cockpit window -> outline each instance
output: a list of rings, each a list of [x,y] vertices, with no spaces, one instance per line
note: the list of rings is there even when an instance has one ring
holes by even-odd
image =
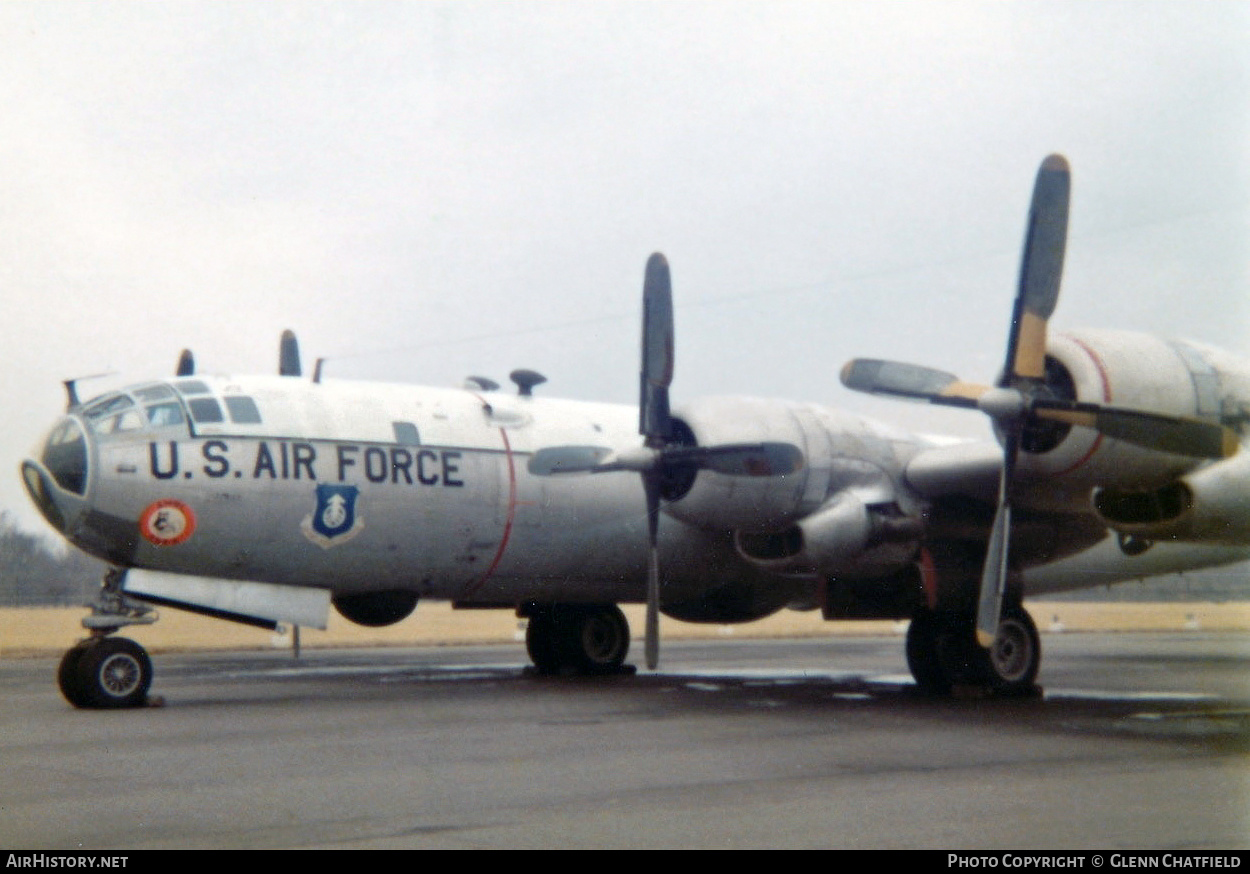
[[[133,390],[133,394],[138,398],[140,402],[148,402],[166,399],[174,396],[173,390],[169,386],[162,384],[153,384],[155,385],[143,386]]]
[[[96,432],[104,435],[121,433],[138,430],[143,427],[143,418],[137,409],[129,409],[119,414],[93,423]]]
[[[81,414],[88,420],[96,420],[115,412],[133,406],[134,402],[127,395],[117,394],[106,396],[89,404]]]
[[[207,398],[191,398],[187,400],[192,419],[199,424],[221,423],[225,420],[220,406],[215,398],[209,397]]]
[[[184,419],[181,407],[176,401],[148,406],[146,412],[149,425],[153,427],[165,427],[182,424]]]
[[[233,395],[224,397],[224,401],[232,421],[237,424],[258,424],[262,422],[259,410],[253,398],[247,396]]]
[[[128,395],[120,394],[112,394],[104,397],[87,405],[82,414],[93,432],[102,435],[108,435],[138,430],[144,426],[144,419]]]

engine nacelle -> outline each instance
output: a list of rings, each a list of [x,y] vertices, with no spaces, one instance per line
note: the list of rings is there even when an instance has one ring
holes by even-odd
[[[1221,412],[1221,375],[1196,348],[1136,333],[1084,331],[1051,336],[1047,351],[1047,386],[1060,398],[1180,416],[1218,419]],[[1201,464],[1200,460],[1147,449],[1101,435],[1090,428],[1041,421],[1026,429],[1017,473],[1023,478],[1053,480],[1063,488],[1087,488],[1097,485],[1138,491],[1161,487]]]
[[[817,511],[778,533],[737,533],[735,542],[740,555],[763,569],[781,573],[817,573],[823,576],[877,577],[894,572],[912,563],[924,530],[921,519],[904,515],[896,503],[868,504],[853,492],[843,490]]]
[[[368,627],[383,627],[397,623],[408,617],[416,607],[419,595],[415,592],[406,590],[393,590],[389,591],[333,595],[332,602],[335,608],[343,617],[356,624]]]
[[[810,471],[806,463],[799,470],[782,476],[768,477],[727,476],[705,469],[683,481],[674,482],[665,492],[665,510],[673,516],[704,528],[770,530],[783,527],[802,514]],[[683,441],[703,446],[770,441],[785,442],[798,446],[808,460],[808,440],[804,430],[789,412],[790,404],[755,398],[705,398],[688,405],[677,413],[677,427]]]
[[[809,404],[750,398],[705,398],[678,410],[678,422],[688,441],[703,446],[772,441],[793,444],[803,453],[804,465],[787,475],[762,477],[729,476],[704,469],[665,493],[665,511],[677,518],[703,528],[753,532],[781,532],[826,504],[830,496],[851,488],[868,503],[891,503],[902,490],[895,480],[907,460],[901,456],[914,446],[898,433],[860,417]]]
[[[1151,490],[1102,489],[1095,494],[1095,509],[1107,525],[1120,533],[1149,541],[1169,540],[1192,541],[1229,545],[1250,544],[1250,451],[1243,450],[1230,459],[1208,465],[1182,478]]]

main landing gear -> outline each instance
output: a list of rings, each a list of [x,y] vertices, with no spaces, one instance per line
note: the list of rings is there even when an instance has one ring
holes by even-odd
[[[127,625],[153,623],[156,618],[154,610],[125,596],[122,590],[125,570],[114,568],[106,572],[99,595],[83,625],[92,635],[65,652],[58,669],[58,685],[64,697],[75,707],[90,709],[112,709],[143,706],[147,704],[153,672],[150,658],[142,646],[130,639],[108,635]]]
[[[531,605],[520,612],[529,618],[526,639],[527,649],[537,671],[543,674],[555,674],[569,672],[588,674],[606,674],[631,672],[633,668],[623,665],[631,642],[627,619],[616,605],[555,604],[551,605]]]
[[[920,689],[931,694],[946,695],[965,690],[977,690],[1003,695],[1035,696],[1040,692],[1035,682],[1041,659],[1040,639],[1035,624],[1027,612],[1018,603],[1005,609],[994,643],[988,649],[981,647],[975,639],[975,617],[970,614],[921,611],[913,617],[907,633],[906,652],[909,667]]]

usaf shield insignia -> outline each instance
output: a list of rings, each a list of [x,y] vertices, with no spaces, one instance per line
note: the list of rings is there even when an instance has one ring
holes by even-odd
[[[321,484],[316,487],[317,502],[314,511],[303,519],[301,530],[308,539],[326,549],[348,541],[364,528],[363,520],[356,513],[356,500],[360,490],[355,486]]]

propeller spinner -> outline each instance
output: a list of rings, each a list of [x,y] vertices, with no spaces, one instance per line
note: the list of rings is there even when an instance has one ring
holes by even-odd
[[[670,270],[664,255],[655,252],[647,262],[644,281],[640,389],[639,431],[644,439],[643,447],[617,452],[597,446],[559,446],[540,449],[531,458],[527,469],[535,475],[632,471],[641,475],[644,488],[648,525],[647,603],[645,648],[647,668],[654,669],[658,663],[659,639],[658,624],[661,574],[658,546],[659,515],[664,484],[683,472],[704,469],[735,476],[779,476],[799,470],[804,462],[801,450],[793,444],[774,442],[698,447],[677,441],[669,404],[669,390],[674,370],[674,336]]]
[[[1007,578],[1013,478],[1026,429],[1042,420],[1087,426],[1118,439],[1148,448],[1199,457],[1223,458],[1236,450],[1236,436],[1225,427],[1206,421],[1055,398],[1046,384],[1046,347],[1048,322],[1057,304],[1066,244],[1070,190],[1070,168],[1064,156],[1050,155],[1043,161],[1035,180],[1004,367],[996,387],[966,383],[949,373],[925,367],[873,359],[855,359],[844,366],[840,377],[846,387],[863,392],[981,410],[995,421],[1004,447],[997,506],[981,578],[976,627],[978,643],[988,648],[997,636]]]

